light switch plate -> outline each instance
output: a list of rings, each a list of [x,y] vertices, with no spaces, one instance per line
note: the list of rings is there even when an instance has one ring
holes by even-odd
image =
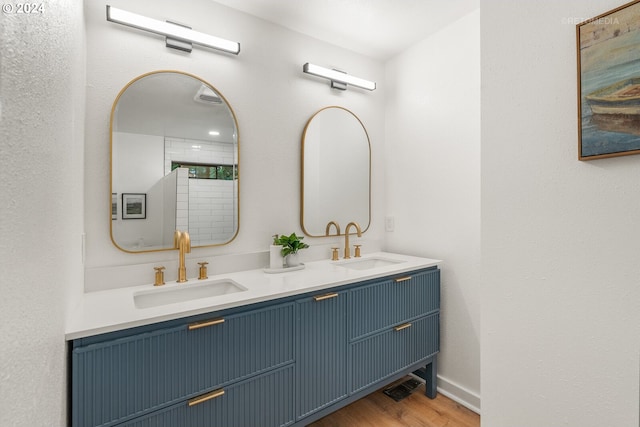
[[[388,232],[393,232],[395,227],[395,220],[393,216],[386,216],[385,219],[385,231]]]

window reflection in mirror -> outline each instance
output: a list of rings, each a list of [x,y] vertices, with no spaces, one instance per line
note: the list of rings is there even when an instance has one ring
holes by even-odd
[[[194,75],[173,71],[157,71],[140,76],[126,85],[114,102],[111,119],[111,238],[117,247],[128,252],[141,252],[172,249],[174,230],[187,230],[190,234],[193,247],[226,244],[236,237],[239,226],[238,126],[234,113],[223,95],[210,84]],[[123,193],[137,193],[146,195],[146,217],[133,219],[123,212],[120,200]]]
[[[371,158],[369,137],[364,126],[357,116],[347,109],[336,106],[330,106],[322,109],[313,115],[306,124],[302,139],[302,182],[301,225],[304,233],[310,236],[325,236],[326,226],[331,220],[340,224],[342,234],[348,222],[356,221],[363,231],[369,228],[370,220],[370,178]],[[337,231],[333,227],[331,232],[334,236]]]

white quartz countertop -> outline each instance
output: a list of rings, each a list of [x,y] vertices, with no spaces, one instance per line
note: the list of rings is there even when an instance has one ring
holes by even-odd
[[[326,260],[307,262],[303,269],[273,274],[267,273],[262,269],[257,269],[224,274],[209,277],[207,281],[231,280],[244,287],[246,291],[173,303],[147,308],[137,308],[134,302],[134,295],[142,291],[164,290],[174,287],[184,287],[199,283],[198,278],[190,278],[187,283],[177,284],[174,280],[161,287],[155,287],[151,284],[86,293],[82,297],[78,304],[68,317],[65,339],[70,340],[170,320],[232,308],[335,287],[438,265],[442,261],[433,259],[383,252],[378,252],[347,260],[334,261]],[[398,262],[361,270],[342,267],[341,264],[352,262],[361,262],[368,259],[378,259],[393,260]]]

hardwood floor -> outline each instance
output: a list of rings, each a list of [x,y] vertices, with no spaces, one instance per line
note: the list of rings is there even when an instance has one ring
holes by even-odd
[[[442,395],[438,394],[435,400],[429,399],[424,394],[424,385],[422,385],[409,396],[398,402],[385,395],[381,389],[354,403],[309,425],[308,427],[445,427],[480,427],[480,416],[470,410]]]

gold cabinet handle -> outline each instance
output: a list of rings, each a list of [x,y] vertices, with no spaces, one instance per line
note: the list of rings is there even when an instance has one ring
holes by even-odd
[[[406,277],[402,277],[395,279],[395,282],[398,283],[410,280],[413,278],[410,276],[404,276]]]
[[[410,323],[405,323],[405,324],[397,326],[393,329],[396,331],[400,331],[404,329],[406,329],[412,326],[412,324]]]
[[[193,323],[188,325],[188,330],[194,330],[202,328],[216,325],[221,324],[225,322],[225,318],[216,318],[218,319],[213,319],[211,320]]]
[[[188,402],[188,406],[191,407],[205,402],[222,396],[226,393],[223,389],[219,389],[214,391],[198,397],[189,400]]]
[[[328,294],[317,296],[314,297],[314,300],[317,301],[321,301],[333,298],[338,297],[338,293],[328,293]]]

